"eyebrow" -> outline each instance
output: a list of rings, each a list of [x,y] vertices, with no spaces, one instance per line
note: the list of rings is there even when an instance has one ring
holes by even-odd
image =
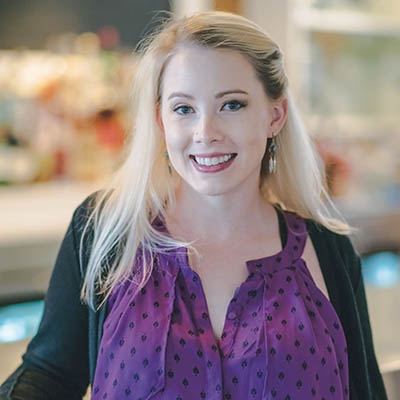
[[[192,100],[194,99],[194,97],[190,95],[186,94],[182,92],[173,92],[173,94],[172,92],[168,98],[168,100],[169,100],[175,97],[181,97],[186,98]]]
[[[244,94],[248,95],[248,92],[245,91],[240,89],[231,89],[233,90],[228,90],[217,93],[214,97],[218,99],[230,94]],[[194,101],[194,97],[188,94],[181,92],[172,92],[168,98],[168,100],[169,100],[175,97],[181,97],[186,98]]]
[[[248,95],[248,92],[245,91],[240,89],[231,89],[233,90],[229,90],[217,93],[215,97],[217,98],[221,98],[227,95],[232,94],[236,94],[241,93],[239,94],[244,94]]]

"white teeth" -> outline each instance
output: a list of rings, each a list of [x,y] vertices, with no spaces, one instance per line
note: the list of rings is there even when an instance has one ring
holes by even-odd
[[[230,160],[233,156],[231,153],[230,155],[228,155],[217,157],[200,157],[194,156],[195,161],[199,164],[202,165],[208,166],[212,166],[226,162]]]

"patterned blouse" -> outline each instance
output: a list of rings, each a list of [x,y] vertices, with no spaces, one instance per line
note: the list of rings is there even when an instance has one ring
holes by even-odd
[[[294,213],[284,212],[287,230],[287,240],[281,251],[274,255],[247,262],[248,276],[236,291],[228,307],[223,331],[220,342],[216,340],[210,321],[206,300],[199,275],[190,268],[186,249],[180,248],[157,256],[152,276],[144,288],[135,294],[135,284],[128,280],[114,290],[108,304],[108,315],[105,319],[92,392],[92,399],[132,399],[136,400],[155,399],[182,400],[209,399],[218,400],[269,399],[273,400],[308,399],[348,399],[348,362],[345,336],[337,314],[327,298],[316,286],[302,257],[307,237],[306,222]],[[165,230],[162,221],[157,221],[160,230]]]

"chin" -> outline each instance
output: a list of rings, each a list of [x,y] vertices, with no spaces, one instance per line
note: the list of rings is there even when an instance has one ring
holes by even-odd
[[[232,189],[233,188],[225,187],[221,187],[221,185],[216,186],[212,185],[205,185],[201,187],[192,186],[192,189],[200,195],[205,196],[213,197],[225,195],[229,193]]]

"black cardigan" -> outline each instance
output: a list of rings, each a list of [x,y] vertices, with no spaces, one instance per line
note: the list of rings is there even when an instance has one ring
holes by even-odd
[[[89,199],[75,210],[75,212],[67,232],[61,245],[45,300],[45,311],[37,334],[32,340],[23,356],[22,365],[0,386],[0,400],[12,399],[47,400],[69,400],[82,399],[89,385],[93,380],[97,356],[105,313],[105,306],[96,312],[80,302],[80,292],[91,241],[90,235],[87,236],[82,266],[79,261],[79,246],[83,228],[87,220]],[[383,400],[387,399],[381,375],[378,368],[374,351],[359,257],[355,252],[349,239],[345,236],[334,233],[311,221],[307,221],[308,231],[318,258],[331,301],[342,323],[346,338],[349,358],[350,400]],[[286,226],[281,213],[278,213],[282,244],[286,239]]]

